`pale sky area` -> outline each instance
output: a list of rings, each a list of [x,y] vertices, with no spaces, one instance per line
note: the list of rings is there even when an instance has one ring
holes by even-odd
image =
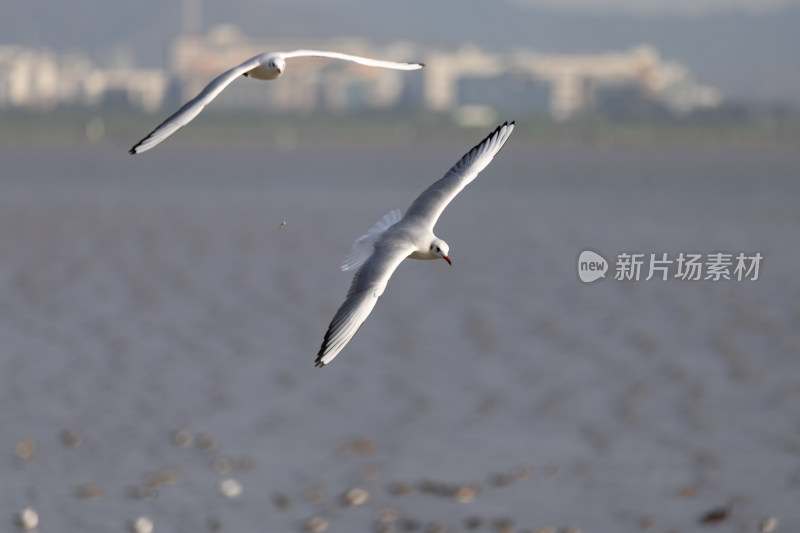
[[[643,44],[653,45],[665,59],[684,63],[700,82],[718,87],[732,99],[800,106],[800,0],[507,0],[503,1],[415,0],[391,2],[368,0],[340,0],[334,3],[320,0],[232,0],[225,2],[201,1],[201,31],[223,23],[237,25],[246,35],[270,40],[356,36],[381,44],[404,40],[426,48],[452,49],[468,42],[491,52],[520,48],[556,53],[577,53],[619,51]],[[107,2],[92,0],[25,2],[18,0],[0,0],[0,44],[18,44],[85,53],[101,64],[124,59],[142,67],[165,67],[169,45],[181,30],[181,1],[139,0],[135,2]]]

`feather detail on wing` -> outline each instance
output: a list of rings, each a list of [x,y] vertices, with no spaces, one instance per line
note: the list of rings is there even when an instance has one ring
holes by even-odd
[[[330,362],[349,342],[372,311],[378,299],[383,293],[390,277],[399,264],[415,249],[411,242],[386,243],[381,241],[370,256],[356,272],[353,278],[344,303],[340,306],[329,326],[315,362],[315,366],[321,367]]]
[[[343,261],[340,267],[343,271],[351,270],[360,267],[370,256],[373,252],[375,242],[383,232],[401,219],[401,210],[395,209],[385,215],[370,228],[367,233],[358,238],[354,243],[350,251]]]
[[[433,184],[414,200],[404,216],[404,221],[416,221],[432,230],[440,215],[453,198],[483,170],[493,159],[503,146],[513,130],[515,123],[511,121],[498,126],[493,132],[461,158],[442,178]]]

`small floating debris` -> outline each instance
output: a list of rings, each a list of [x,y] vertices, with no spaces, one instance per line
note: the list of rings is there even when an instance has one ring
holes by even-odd
[[[140,486],[132,486],[128,488],[127,493],[130,498],[140,500],[151,500],[155,499],[158,495],[158,489],[152,486],[146,485]]]
[[[379,522],[385,524],[394,522],[399,519],[400,514],[399,509],[392,507],[383,507],[378,512],[377,518]]]
[[[232,469],[232,464],[230,460],[226,458],[222,457],[216,457],[212,462],[212,468],[214,472],[220,475],[226,475],[230,473]]]
[[[272,501],[275,507],[282,510],[289,509],[291,506],[291,501],[287,495],[281,492],[278,492],[272,495]]]
[[[83,442],[83,438],[81,434],[76,430],[66,429],[61,432],[61,440],[64,445],[70,448],[76,448],[80,446]]]
[[[453,490],[449,485],[443,482],[432,480],[424,480],[418,485],[418,490],[422,493],[432,494],[438,496],[446,497],[452,494]]]
[[[546,469],[545,474],[547,478],[554,478],[558,477],[561,473],[561,464],[554,463],[547,466]]]
[[[493,530],[497,533],[514,533],[516,530],[516,525],[511,519],[507,518],[499,518],[494,521],[493,526]]]
[[[337,445],[337,450],[340,454],[345,455],[352,453],[355,453],[361,455],[370,455],[374,453],[376,449],[376,446],[374,441],[368,438],[357,437],[355,438],[341,440]]]
[[[152,533],[153,529],[153,522],[149,517],[145,516],[139,516],[133,523],[131,529],[134,533]]]
[[[730,509],[726,507],[720,507],[709,511],[702,516],[698,519],[698,523],[702,525],[712,525],[717,524],[727,519],[730,513]]]
[[[323,502],[326,496],[325,491],[321,488],[317,487],[313,487],[305,490],[305,497],[308,502],[314,504],[318,504]]]
[[[321,533],[327,530],[329,523],[327,520],[319,516],[315,516],[308,519],[305,524],[305,530],[311,533]]]
[[[772,533],[777,530],[779,524],[779,520],[774,517],[768,517],[763,520],[760,525],[760,532],[765,533]]]
[[[241,457],[233,460],[233,465],[236,471],[244,473],[254,470],[255,466],[255,462],[252,458],[248,457]]]
[[[406,496],[410,495],[413,491],[413,486],[407,483],[398,482],[392,483],[387,487],[387,489],[390,495],[399,497]]]
[[[652,517],[643,517],[639,523],[639,527],[641,531],[649,531],[653,530],[656,526],[656,520]]]
[[[18,524],[24,529],[28,531],[34,530],[38,527],[39,521],[39,517],[37,512],[31,507],[27,507],[19,514],[18,519]]]
[[[697,487],[693,485],[685,485],[680,488],[678,492],[678,497],[686,499],[691,499],[695,497],[697,492]]]
[[[420,522],[412,518],[403,518],[399,523],[399,528],[403,531],[415,531],[419,530],[422,526]]]
[[[206,528],[210,533],[215,533],[221,530],[222,525],[220,521],[212,516],[207,517],[205,522]]]
[[[428,524],[425,530],[426,533],[446,533],[447,527],[443,524],[433,522]]]
[[[483,519],[479,516],[470,516],[465,519],[464,524],[466,528],[471,530],[480,528],[483,524]]]
[[[364,489],[356,487],[347,491],[344,495],[343,500],[346,505],[351,506],[359,506],[364,504],[368,501],[370,496],[369,492]]]
[[[374,441],[370,439],[366,438],[360,438],[354,440],[352,444],[354,450],[357,454],[364,455],[369,455],[373,454],[376,450],[376,445]]]
[[[518,481],[529,479],[533,473],[533,469],[529,466],[525,465],[521,465],[514,468],[512,472],[512,476]]]
[[[281,229],[287,225],[286,221],[282,221],[279,227],[279,229]]]
[[[506,487],[511,485],[515,480],[514,476],[510,474],[504,473],[493,474],[490,478],[490,482],[492,486],[497,487]]]
[[[243,491],[243,487],[241,483],[236,480],[232,478],[228,478],[221,481],[218,485],[218,489],[222,495],[230,499],[234,499],[240,496]]]
[[[76,486],[74,492],[76,497],[82,499],[94,499],[92,500],[102,499],[105,497],[105,493],[102,488],[98,485],[94,484],[85,484]]]
[[[474,501],[480,494],[481,490],[479,486],[475,485],[462,485],[454,491],[453,497],[457,502],[462,503],[469,503]]]
[[[23,438],[16,443],[15,448],[15,452],[17,456],[21,459],[26,460],[31,458],[35,452],[35,445],[34,441],[30,438]]]
[[[187,448],[191,446],[193,442],[194,438],[192,434],[188,430],[184,429],[178,429],[173,432],[172,437],[172,443],[176,446],[183,448]]]
[[[206,434],[200,434],[195,438],[195,443],[198,448],[205,451],[212,451],[217,448],[217,444],[216,440],[212,437]]]
[[[165,468],[149,474],[147,484],[148,485],[154,488],[159,488],[168,485],[177,485],[180,481],[180,475],[177,470],[170,468]]]
[[[363,466],[359,469],[359,473],[362,479],[367,480],[373,480],[377,478],[380,470],[378,466],[369,464]]]

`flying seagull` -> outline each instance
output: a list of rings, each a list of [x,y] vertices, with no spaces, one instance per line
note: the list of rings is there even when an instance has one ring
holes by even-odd
[[[284,72],[286,59],[298,57],[320,57],[340,59],[354,62],[368,66],[399,70],[416,70],[424,67],[423,63],[405,63],[380,60],[328,51],[314,50],[296,50],[287,52],[264,52],[225,72],[213,80],[193,99],[188,102],[128,151],[132,154],[142,153],[158,145],[196,117],[220,92],[241,75],[261,80],[273,80],[279,78]]]
[[[366,234],[357,239],[341,266],[344,271],[357,269],[344,302],[336,313],[328,328],[315,362],[315,367],[322,367],[330,362],[351,340],[370,313],[383,292],[392,273],[406,257],[417,259],[443,259],[451,264],[448,244],[434,235],[433,228],[440,215],[453,198],[485,168],[504,145],[514,128],[514,121],[499,126],[487,137],[466,154],[439,180],[433,184],[414,200],[403,217],[398,209],[391,211],[369,229]]]

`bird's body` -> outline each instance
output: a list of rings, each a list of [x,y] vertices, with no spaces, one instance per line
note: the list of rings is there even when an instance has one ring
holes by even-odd
[[[382,295],[393,272],[405,258],[422,259],[443,259],[450,263],[448,244],[433,233],[433,228],[440,215],[453,198],[485,168],[506,142],[514,127],[514,122],[503,124],[466,154],[439,180],[417,197],[403,216],[396,209],[386,215],[356,241],[342,265],[342,270],[357,269],[344,303],[339,308],[329,326],[314,365],[320,367],[329,363],[350,341],[374,307],[378,298]]]
[[[259,80],[274,80],[280,77],[285,70],[285,59],[300,57],[320,57],[338,59],[354,62],[368,66],[398,70],[415,70],[423,67],[423,63],[401,63],[374,59],[335,52],[316,50],[297,50],[286,52],[265,52],[257,55],[223,73],[210,82],[197,96],[188,102],[128,151],[133,155],[149,150],[162,142],[193,119],[224,89],[240,76],[250,77]]]

